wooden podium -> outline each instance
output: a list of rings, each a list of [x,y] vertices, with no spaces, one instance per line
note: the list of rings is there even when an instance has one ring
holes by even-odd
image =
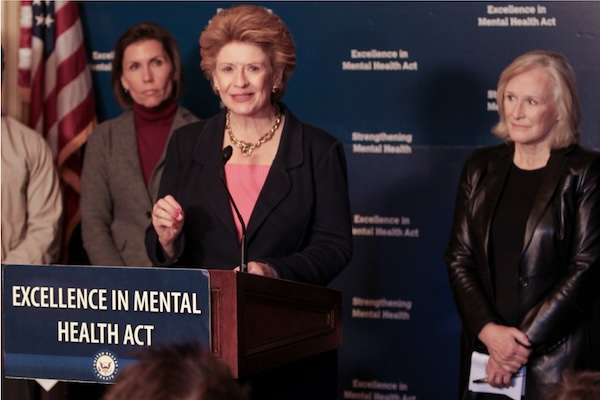
[[[327,288],[231,271],[217,270],[209,270],[211,299],[211,336],[213,354],[227,364],[235,378],[242,378],[254,375],[273,368],[337,349],[342,342],[341,303],[341,292]]]
[[[4,373],[14,378],[55,380],[73,382],[70,389],[79,390],[77,383],[107,383],[116,378],[119,368],[135,361],[135,351],[145,345],[194,338],[210,344],[213,355],[228,365],[233,376],[241,382],[251,384],[254,400],[289,400],[315,398],[314,393],[329,393],[318,398],[334,399],[337,381],[337,349],[342,342],[341,293],[327,288],[226,270],[208,270],[118,267],[34,265],[2,265],[3,319],[21,323],[3,324],[3,349]],[[187,295],[187,308],[170,301],[172,294]],[[97,361],[97,357],[108,357],[115,362],[104,363],[114,368],[106,368]],[[98,398],[82,394],[79,398]]]

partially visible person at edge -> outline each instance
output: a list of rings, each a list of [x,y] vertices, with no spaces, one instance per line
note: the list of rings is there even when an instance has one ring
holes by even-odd
[[[250,387],[241,385],[234,380],[227,365],[215,358],[212,353],[196,343],[173,343],[145,348],[138,361],[125,367],[119,374],[114,384],[110,386],[102,400],[248,400]]]
[[[580,106],[574,73],[567,59],[561,54],[544,51],[532,51],[518,57],[501,73],[497,89],[500,120],[492,132],[506,143],[497,146],[475,150],[465,164],[458,189],[453,223],[446,256],[452,291],[463,325],[462,357],[465,368],[461,387],[465,387],[471,353],[476,350],[490,355],[486,368],[486,380],[491,386],[500,388],[509,386],[514,375],[522,366],[526,366],[526,386],[524,398],[528,400],[547,399],[550,390],[559,380],[564,369],[585,369],[589,362],[587,329],[593,304],[598,296],[600,284],[600,154],[579,145]],[[498,398],[490,394],[485,395],[464,391],[467,399]]]
[[[2,264],[51,264],[58,261],[60,254],[61,227],[63,207],[59,179],[54,162],[54,157],[46,140],[37,132],[16,120],[1,113],[1,202],[2,206],[1,219],[1,246],[0,259]],[[2,398],[28,400],[38,398],[38,385],[33,381],[7,378],[2,376]],[[4,52],[2,48],[2,76],[5,67]]]
[[[239,5],[221,11],[215,15],[200,36],[201,67],[225,108],[213,118],[185,127],[175,132],[169,146],[158,201],[153,207],[152,224],[147,231],[146,242],[149,256],[156,265],[176,265],[223,269],[233,269],[239,266],[241,227],[220,177],[223,168],[227,184],[247,226],[248,272],[255,274],[323,285],[329,283],[350,261],[352,250],[351,222],[347,182],[346,162],[342,144],[323,130],[303,123],[280,101],[285,92],[287,82],[296,64],[295,46],[290,32],[278,16],[259,6]],[[223,166],[223,149],[230,145],[234,146],[231,159]]]
[[[559,383],[548,399],[549,400],[600,400],[600,371],[590,371],[586,370],[580,371],[574,371],[566,370],[563,374]]]
[[[175,40],[171,34],[155,23],[148,22],[134,25],[121,35],[115,46],[111,81],[115,97],[119,104],[127,110],[118,117],[100,124],[93,132],[86,145],[81,185],[82,233],[84,247],[91,263],[95,265],[120,266],[151,266],[144,245],[144,232],[151,220],[151,215],[164,165],[164,156],[166,145],[173,130],[198,120],[191,112],[176,104],[183,91],[183,71],[179,51]]]

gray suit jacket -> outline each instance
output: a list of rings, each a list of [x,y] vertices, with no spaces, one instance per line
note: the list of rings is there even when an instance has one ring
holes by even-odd
[[[92,264],[101,265],[151,266],[144,244],[144,232],[151,220],[151,210],[155,201],[164,165],[164,150],[158,163],[152,173],[148,187],[146,187],[138,154],[133,111],[126,111],[118,117],[100,124],[94,131],[87,142],[82,172],[81,189],[82,233],[84,247]],[[192,113],[182,107],[178,107],[171,131],[198,120]]]

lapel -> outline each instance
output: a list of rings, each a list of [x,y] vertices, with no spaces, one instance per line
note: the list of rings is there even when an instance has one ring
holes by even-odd
[[[223,133],[225,128],[225,110],[222,110],[219,114],[207,120],[203,126],[202,131],[197,134],[199,138],[196,142],[192,157],[196,172],[193,179],[198,186],[198,196],[203,197],[205,201],[212,209],[214,213],[224,226],[233,234],[237,237],[237,232],[228,196],[220,177],[223,165],[222,160]]]
[[[139,158],[133,111],[126,111],[116,122],[114,128],[114,133],[112,136],[114,143],[114,149],[118,159],[122,160],[125,166],[119,175],[120,179],[131,185],[136,197],[135,202],[145,202],[142,204],[152,204],[152,197],[149,193],[142,178],[143,174]]]
[[[487,178],[485,182],[483,205],[484,205],[481,230],[485,238],[484,246],[489,260],[489,244],[491,224],[497,205],[513,160],[514,149],[514,145],[500,147],[497,152],[493,154],[488,162],[488,167]]]
[[[175,130],[196,120],[189,111],[179,106],[176,108],[176,114],[169,133],[166,144],[157,163],[152,172],[149,181],[147,191],[153,205],[156,200],[155,197],[158,191],[164,165],[166,152],[170,138]],[[141,165],[140,167],[140,173],[141,171]]]
[[[536,228],[540,220],[552,199],[560,178],[568,159],[565,155],[570,152],[572,148],[553,151],[546,167],[539,190],[537,194],[526,224],[523,252],[525,251],[532,239]],[[485,248],[489,258],[489,241],[491,224],[494,213],[507,176],[512,163],[514,151],[514,145],[510,145],[504,150],[502,149],[488,161],[488,173],[489,177],[485,185],[485,207],[483,216],[481,229],[485,236]]]
[[[573,147],[557,150],[552,152],[545,170],[543,174],[541,183],[528,219],[526,227],[523,252],[528,246],[532,239],[535,230],[543,214],[551,201],[563,171],[568,160],[566,154],[570,152]]]
[[[304,159],[303,135],[304,135],[302,124],[283,104],[279,104],[285,116],[285,121],[278,150],[262,190],[260,194],[248,224],[247,238],[249,242],[270,214],[286,197],[292,189],[292,181],[289,171],[299,167],[302,163]]]

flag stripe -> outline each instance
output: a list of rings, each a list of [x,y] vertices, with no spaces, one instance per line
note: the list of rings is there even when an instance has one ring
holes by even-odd
[[[77,4],[69,2],[56,1],[55,4],[56,26],[56,37],[59,38],[63,35],[63,33],[75,25],[80,27]],[[78,42],[82,42],[83,36],[80,36]],[[57,44],[57,49],[61,47]]]
[[[32,55],[31,78],[31,82],[30,86],[31,92],[31,110],[30,123],[33,128],[45,136],[44,127],[40,118],[43,109],[45,98],[44,86],[45,84],[45,73],[44,66],[45,62],[43,58],[43,43],[39,38],[35,37],[32,40]]]
[[[20,37],[19,48],[18,71],[18,84],[21,89],[25,89],[25,91],[22,90],[21,93],[29,93],[31,86],[32,47],[32,10],[30,1],[23,1],[20,12]],[[21,99],[25,101],[29,101],[29,97]]]
[[[72,140],[77,136],[88,126],[90,121],[94,119],[94,113],[90,106],[95,102],[92,95],[83,91],[88,83],[83,72],[81,79],[77,79],[71,82],[60,94],[58,102],[61,102],[63,97],[68,97],[79,100],[75,103],[71,104],[64,114],[59,115],[59,131],[64,132],[70,132],[70,136],[63,135],[58,144],[62,147]]]
[[[21,33],[19,55],[19,84],[22,95],[30,100],[30,125],[46,138],[56,158],[59,174],[63,182],[65,209],[65,231],[67,235],[62,244],[67,242],[73,228],[79,221],[79,179],[81,170],[80,147],[84,144],[96,123],[95,104],[91,77],[77,2],[68,1],[24,0],[21,3]]]

